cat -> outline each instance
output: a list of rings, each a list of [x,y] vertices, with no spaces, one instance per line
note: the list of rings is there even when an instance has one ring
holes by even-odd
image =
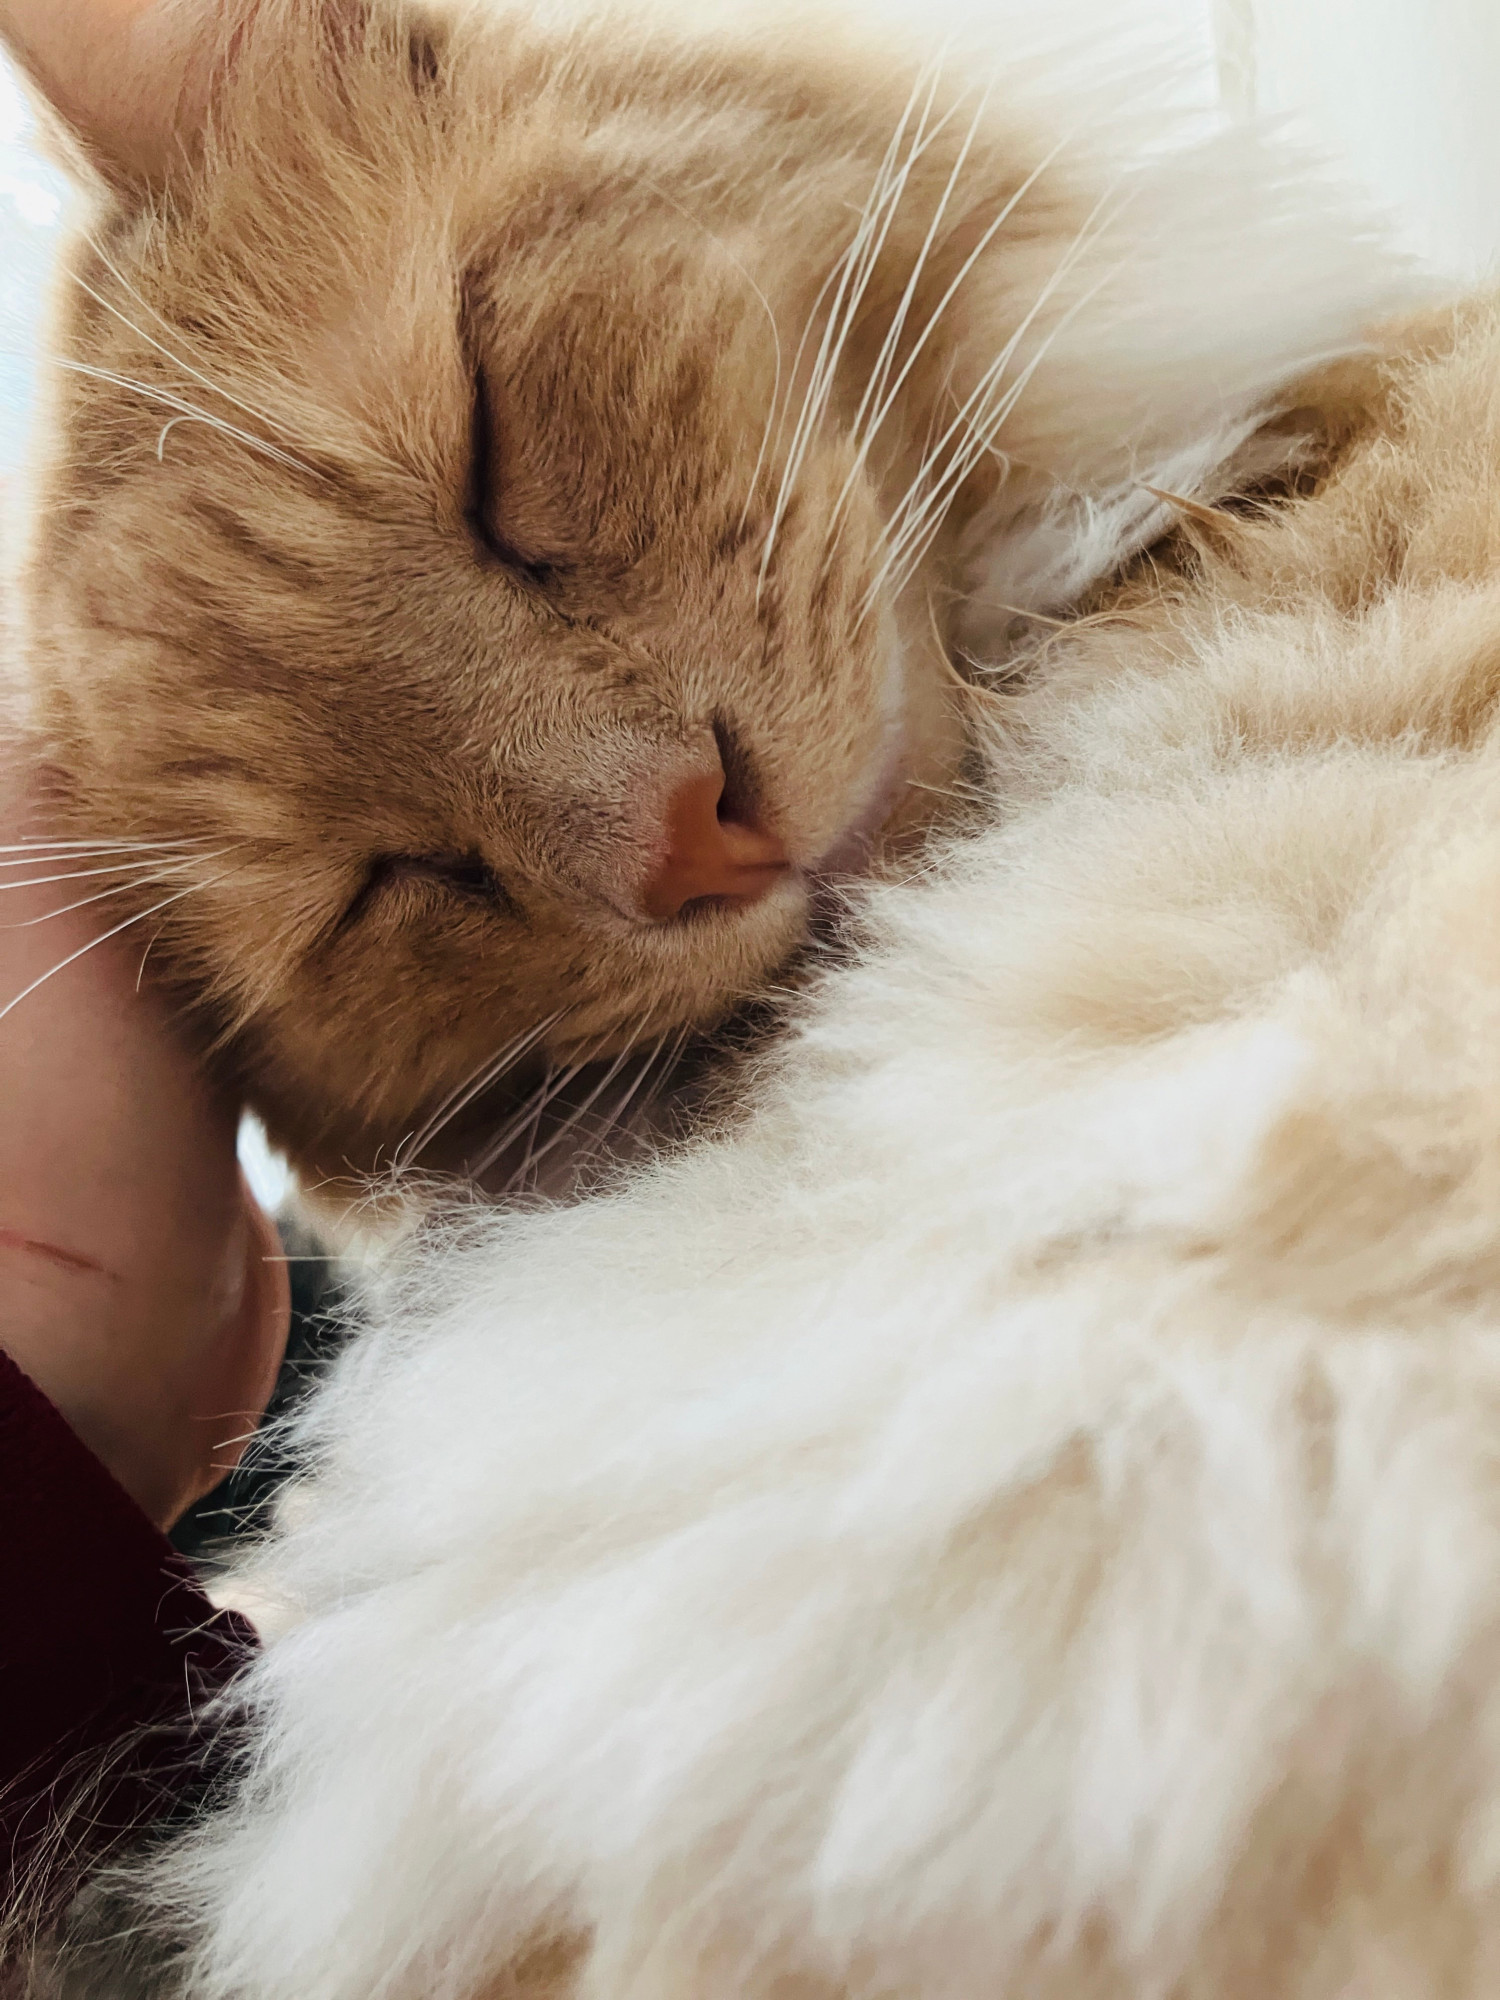
[[[239,1795],[155,1876],[156,1923],[174,1911],[195,1939],[177,1974],[194,2000],[850,2000],[1352,2000],[1483,2000],[1500,1973],[1500,685],[1500,298],[1415,316],[1301,387],[1324,453],[1291,490],[1200,510],[1048,643],[1049,662],[1007,704],[992,825],[913,883],[868,889],[858,959],[824,975],[728,1123],[587,1203],[530,1211],[461,1210],[410,1259],[309,1420],[321,1463],[258,1570],[290,1621],[240,1699],[252,1733]]]
[[[701,1030],[777,986],[854,874],[905,870],[977,778],[974,662],[1002,661],[1016,612],[1066,613],[1123,549],[1160,534],[1171,508],[1152,488],[1213,493],[1290,378],[1405,296],[1365,233],[1308,217],[1258,134],[1217,133],[1167,147],[1183,118],[1118,73],[1076,84],[1038,55],[1031,8],[995,21],[1013,56],[1002,72],[886,45],[869,27],[507,5],[420,9],[395,0],[162,0],[132,12],[89,0],[8,0],[9,45],[41,89],[91,194],[57,299],[51,417],[39,456],[19,598],[25,696],[39,783],[78,880],[108,929],[139,927],[146,972],[176,995],[212,1057],[312,1183],[494,1159],[509,1106],[584,1078],[615,1109]]]

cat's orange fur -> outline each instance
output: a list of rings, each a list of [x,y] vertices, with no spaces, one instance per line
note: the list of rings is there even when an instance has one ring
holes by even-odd
[[[1500,1178],[1495,1050],[1500,1013],[1500,310],[1491,298],[1409,320],[1281,393],[1282,414],[1242,443],[1240,490],[1208,475],[1166,543],[1117,542],[1125,566],[1052,633],[1006,715],[992,825],[918,885],[873,896],[864,956],[826,984],[730,1129],[579,1209],[473,1217],[430,1249],[323,1399],[320,1468],[261,1573],[300,1620],[257,1670],[243,1788],[146,1887],[191,1933],[187,1991],[231,2000],[670,1995],[1181,2000],[1487,2000],[1500,1962],[1496,1891]],[[1026,481],[984,571],[1001,602],[1048,536],[1089,538],[1086,509],[1054,521]],[[97,442],[145,457],[112,401]],[[56,600],[72,603],[89,568],[70,553]],[[174,711],[164,676],[143,737]]]
[[[74,250],[55,337],[64,360],[23,591],[30,707],[61,830],[83,839],[156,842],[107,908],[140,921],[149,972],[184,995],[218,1059],[306,1167],[335,1174],[383,1163],[511,1052],[568,1064],[715,1021],[798,948],[822,871],[909,846],[962,772],[969,714],[951,659],[977,557],[1061,481],[1097,485],[1189,440],[1277,373],[1193,360],[1183,411],[1151,317],[1162,289],[1108,233],[1110,174],[965,81],[818,35],[689,38],[608,14],[573,25],[507,6],[455,14],[267,0],[216,10],[160,2],[109,61],[90,10],[11,0],[11,35],[102,171],[87,239]],[[657,848],[668,787],[722,757],[741,808],[774,831],[797,865],[757,904],[644,922],[632,900]],[[940,487],[955,474],[896,576],[886,574],[904,498]],[[492,476],[482,543],[472,520],[477,375]],[[1125,361],[1088,342],[1088,313],[1131,326]],[[889,335],[884,422],[860,409]],[[825,401],[809,399],[831,327]]]

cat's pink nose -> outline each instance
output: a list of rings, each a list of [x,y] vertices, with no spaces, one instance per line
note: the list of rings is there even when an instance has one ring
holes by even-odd
[[[769,892],[790,868],[790,858],[779,840],[749,820],[737,818],[726,808],[724,772],[720,769],[688,777],[673,790],[666,804],[663,854],[639,892],[641,908],[648,917],[662,923],[677,917],[692,901],[707,900],[749,906]]]

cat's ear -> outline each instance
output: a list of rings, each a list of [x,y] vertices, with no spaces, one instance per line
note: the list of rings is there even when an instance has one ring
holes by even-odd
[[[140,188],[159,183],[194,145],[207,114],[214,77],[229,55],[250,7],[241,0],[77,0],[0,0],[0,38],[48,102],[86,158],[118,188]]]

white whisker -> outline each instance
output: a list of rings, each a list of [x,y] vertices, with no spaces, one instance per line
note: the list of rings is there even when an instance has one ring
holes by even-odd
[[[1070,130],[1049,151],[1043,160],[1030,172],[987,227],[934,308],[895,379],[885,393],[859,446],[858,456],[832,511],[835,524],[854,484],[867,461],[869,450],[895,403],[911,371],[969,273],[1039,179],[1052,166],[1075,134]],[[935,230],[954,183],[951,177],[933,226]],[[914,286],[932,239],[931,231],[912,281]],[[966,154],[978,122],[964,145]],[[893,518],[900,518],[899,506]],[[901,320],[906,314],[904,300]]]
[[[35,888],[60,882],[90,879],[106,875],[134,874],[139,868],[140,862],[123,860],[108,866],[72,870],[22,879],[0,882],[0,894],[5,891]],[[178,870],[198,858],[196,854],[177,858],[165,857],[160,865]],[[26,864],[0,863],[0,867]],[[148,876],[139,879],[152,879]]]
[[[902,566],[894,588],[897,595],[904,589],[939,529],[951,501],[979,461],[992,449],[996,433],[1013,411],[1053,343],[1061,335],[1075,314],[1087,304],[1106,280],[1102,278],[1065,313],[994,408],[986,407],[971,429],[970,438],[952,460],[903,535],[903,549],[897,553]]]
[[[158,914],[196,891],[210,887],[226,876],[219,876],[202,883],[192,884],[116,925],[71,953],[29,984],[0,1008],[0,1021],[48,981],[91,951],[138,923]]]
[[[631,1054],[635,1052],[636,1045],[632,1040],[610,1063],[603,1076],[578,1106],[570,1108],[568,1115],[556,1132],[531,1157],[528,1163],[533,1172],[554,1148],[571,1135],[619,1073]]]
[[[0,845],[0,854],[13,854],[24,858],[11,861],[0,861],[0,867],[24,866],[33,860],[51,861],[72,858],[86,859],[104,855],[140,853],[202,846],[203,842],[190,842],[185,840],[137,842],[125,841],[55,841],[38,838]]]
[[[808,385],[792,437],[764,547],[757,586],[757,600],[769,569],[776,536],[807,454],[834,387],[838,365],[857,320],[859,310],[913,169],[928,145],[933,143],[954,113],[952,108],[929,136],[926,129],[940,79],[942,52],[919,73],[882,162],[851,242],[834,268],[837,282]],[[925,81],[926,95],[911,146],[898,172],[895,164]],[[808,330],[798,348],[798,366]],[[827,294],[826,282],[818,302]]]
[[[862,622],[893,575],[900,571],[899,594],[934,535],[954,495],[993,442],[999,427],[1010,414],[1052,344],[1113,273],[1107,271],[1066,310],[1018,376],[995,402],[995,393],[1022,340],[1080,257],[1116,218],[1106,212],[1120,191],[1116,183],[1101,195],[1036,300],[928,454],[893,514],[887,558],[866,593],[859,616]],[[933,485],[923,494],[922,488],[956,437],[963,440]]]
[[[276,446],[189,403],[180,394],[65,357],[55,356],[53,361],[61,369],[131,391],[178,413],[180,417],[203,423],[271,459],[312,477],[319,476],[312,467]]]
[[[872,402],[881,394],[894,360],[914,296],[953,194],[973,146],[991,95],[991,86],[983,91],[968,131],[944,187],[873,368],[851,426],[851,433],[861,446],[859,463],[863,463],[874,435],[879,429],[887,403],[875,418],[868,433],[860,434]],[[933,325],[931,319],[921,338],[925,340]],[[847,486],[835,506],[835,512],[848,491]],[[909,369],[909,361],[896,386]]]
[[[419,1128],[397,1146],[392,1167],[397,1171],[415,1163],[416,1159],[457,1116],[482,1092],[496,1082],[559,1022],[567,1012],[566,1008],[559,1008],[504,1044],[496,1054],[486,1058],[449,1092]]]
[[[156,872],[136,876],[130,880],[114,883],[93,893],[31,917],[0,925],[0,929],[15,930],[34,927],[108,898],[172,879],[186,868],[195,864],[199,857],[171,864]],[[233,850],[227,848],[201,859],[211,861]],[[13,887],[33,886],[29,884],[9,884],[0,886]],[[55,877],[43,879],[58,880],[67,878]]]
[[[664,1039],[653,1051],[649,1052],[640,1073],[611,1113],[611,1130],[618,1132],[624,1128],[624,1114],[641,1091],[652,1068],[662,1057],[662,1077],[667,1076],[679,1058],[692,1030],[685,1025],[671,1040]]]
[[[166,440],[172,430],[179,425],[207,421],[206,419],[189,416],[174,416],[160,430],[156,441],[155,454],[159,463],[164,462],[164,449]]]
[[[510,1187],[520,1189],[533,1171],[538,1154],[538,1143],[541,1133],[542,1119],[548,1107],[560,1097],[589,1064],[592,1056],[579,1059],[561,1071],[554,1082],[545,1087],[540,1094],[529,1123],[525,1150],[519,1167],[511,1178]],[[566,1130],[568,1122],[565,1118],[561,1129]]]
[[[286,427],[265,411],[237,397],[196,368],[181,355],[154,338],[76,273],[69,273],[73,280],[90,297],[118,320],[132,333],[213,394],[274,430],[287,435]],[[128,283],[94,237],[90,236],[87,241],[99,260],[126,292],[168,332],[180,339],[182,330],[173,326]]]

